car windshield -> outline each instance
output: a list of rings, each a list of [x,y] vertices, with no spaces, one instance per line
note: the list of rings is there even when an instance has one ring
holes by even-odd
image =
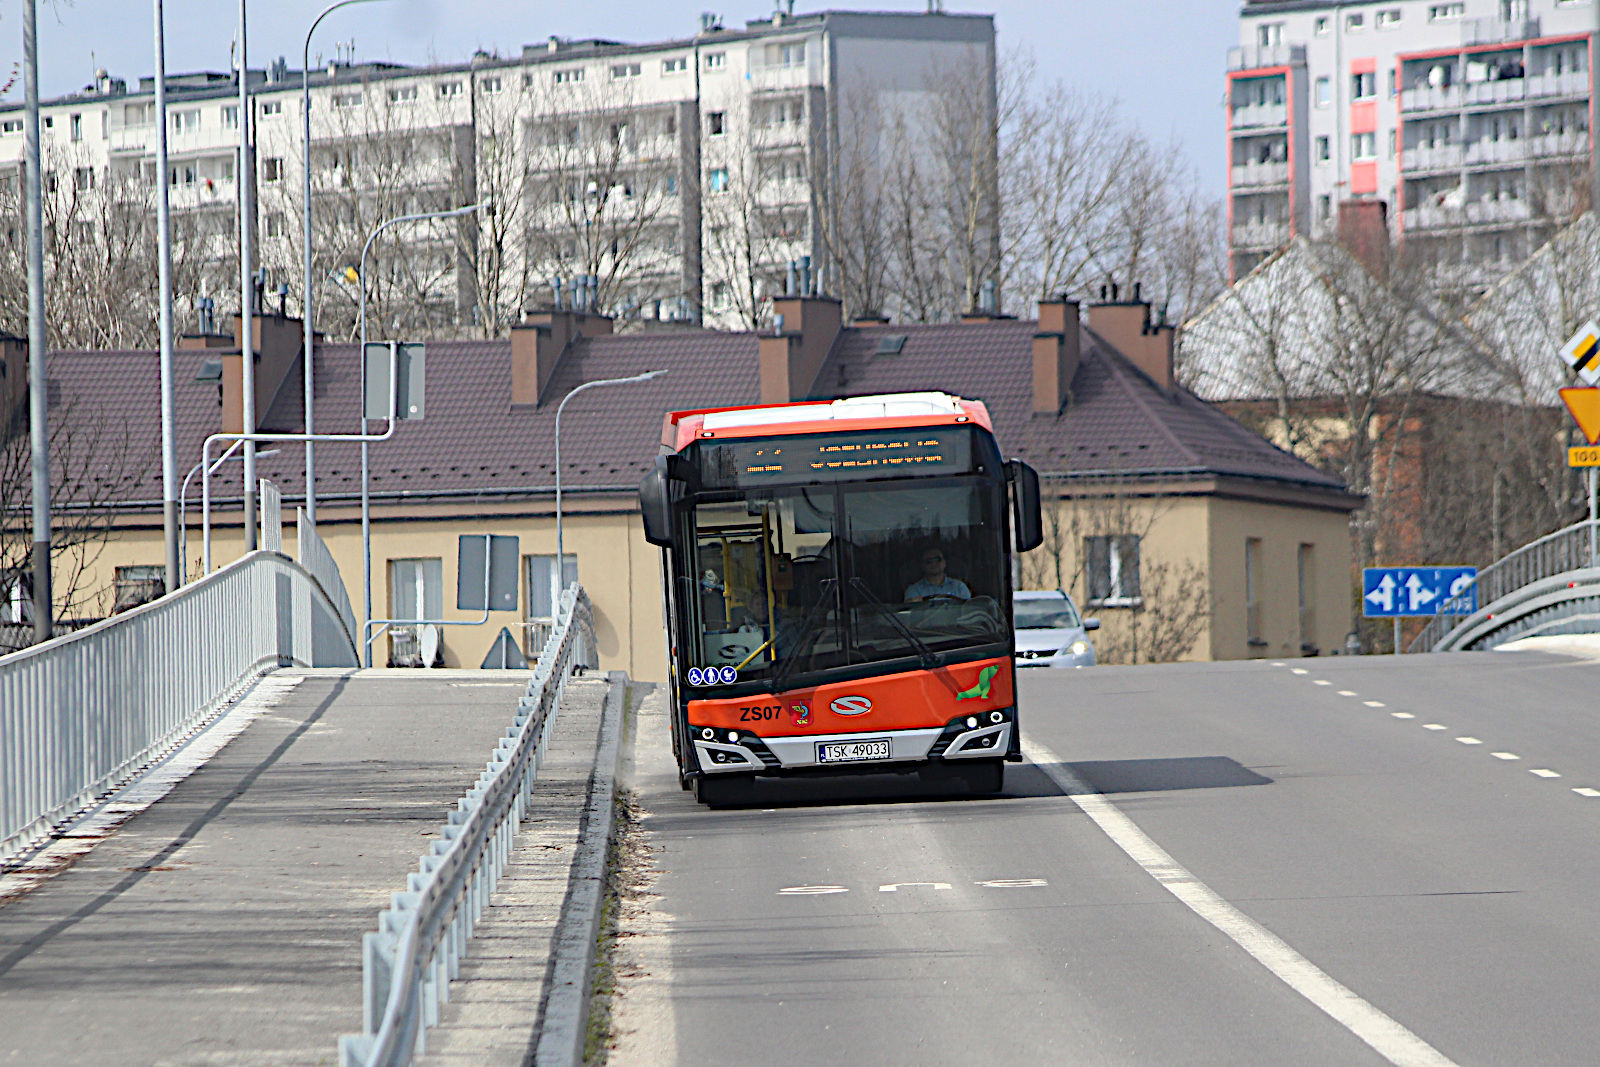
[[[1032,599],[1016,599],[1012,606],[1016,629],[1062,629],[1080,626],[1081,620],[1072,602],[1063,593],[1053,597]]]
[[[699,647],[689,650],[691,666],[733,668],[745,682],[762,676],[784,682],[796,673],[910,657],[928,659],[942,652],[1004,641],[1003,612],[1008,594],[1003,566],[1001,484],[981,477],[951,477],[889,482],[746,490],[699,502],[695,510],[695,560],[687,601]],[[724,669],[718,680],[732,681]]]

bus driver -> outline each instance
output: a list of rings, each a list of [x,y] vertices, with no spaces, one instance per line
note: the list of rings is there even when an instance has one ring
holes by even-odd
[[[925,549],[921,557],[923,577],[907,587],[903,599],[907,602],[920,602],[935,598],[945,598],[963,600],[971,599],[970,590],[961,580],[946,576],[946,561],[941,549],[936,546]]]

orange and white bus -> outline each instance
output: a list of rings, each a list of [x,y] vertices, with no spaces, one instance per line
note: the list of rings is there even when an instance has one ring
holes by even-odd
[[[984,404],[939,393],[910,393],[824,401],[671,413],[665,418],[662,453],[640,488],[646,538],[661,548],[673,705],[672,742],[683,785],[703,803],[735,803],[747,796],[754,777],[899,772],[962,778],[976,794],[1001,789],[1004,761],[1020,760],[1011,607],[1012,556],[1041,542],[1038,477],[1024,462],[1003,460]]]

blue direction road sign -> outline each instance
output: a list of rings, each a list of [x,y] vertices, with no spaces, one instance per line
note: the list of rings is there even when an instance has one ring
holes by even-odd
[[[1469,614],[1477,610],[1476,586],[1472,583],[1477,575],[1477,567],[1370,567],[1363,570],[1363,615],[1369,617],[1434,616],[1444,608],[1451,614]]]

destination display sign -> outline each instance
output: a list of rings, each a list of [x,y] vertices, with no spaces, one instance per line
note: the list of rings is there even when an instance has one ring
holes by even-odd
[[[698,443],[702,483],[706,488],[742,488],[770,484],[790,484],[823,481],[844,481],[903,476],[963,474],[972,470],[972,431],[970,427],[920,427],[908,429],[869,430],[852,433],[791,435]]]

